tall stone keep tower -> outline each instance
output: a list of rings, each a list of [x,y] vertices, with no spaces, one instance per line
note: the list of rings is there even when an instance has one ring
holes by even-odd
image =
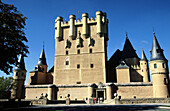
[[[106,83],[106,70],[107,52],[108,30],[108,21],[106,17],[106,13],[104,12],[98,11],[96,12],[96,16],[94,19],[93,17],[89,18],[87,13],[83,13],[82,15],[82,19],[81,20],[77,19],[76,21],[76,15],[70,15],[70,20],[63,23],[63,18],[61,17],[57,17],[55,21],[55,53],[54,74],[54,84],[77,84],[96,83],[103,82],[101,83]]]
[[[153,97],[158,98],[164,98],[169,97],[169,93],[168,89],[169,85],[169,76],[168,61],[165,57],[163,53],[163,48],[162,50],[156,38],[155,33],[154,31],[153,35],[154,33],[153,43],[151,53],[150,66],[150,70],[152,75],[153,87]]]
[[[148,65],[148,61],[144,52],[144,50],[142,50],[142,53],[140,61],[141,73],[141,74],[143,77],[143,82],[150,82],[149,70]]]
[[[22,54],[21,54],[19,58],[18,63],[17,65],[13,71],[13,84],[11,94],[11,99],[21,99],[25,98],[24,96],[24,92],[25,88],[24,87],[24,83],[26,76],[26,72],[27,72],[25,68],[24,58]]]

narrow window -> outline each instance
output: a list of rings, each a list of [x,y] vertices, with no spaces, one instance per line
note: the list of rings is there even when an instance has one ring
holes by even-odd
[[[77,64],[77,69],[81,68],[80,67],[80,64]]]
[[[24,73],[22,73],[22,76],[24,76]]]
[[[166,68],[165,63],[162,63],[162,67],[165,68]]]
[[[157,64],[154,64],[154,68],[157,68]]]
[[[16,72],[16,76],[18,76],[18,72]]]
[[[69,61],[66,61],[65,65],[69,65]]]
[[[168,83],[168,79],[166,78],[164,78],[164,84],[167,85]]]
[[[66,50],[66,55],[68,55],[68,50]]]
[[[77,52],[77,54],[80,54],[80,49],[78,49]]]
[[[92,49],[89,49],[89,53],[92,53]]]
[[[143,70],[142,71],[143,73]]]
[[[89,66],[92,68],[95,66],[92,64]]]

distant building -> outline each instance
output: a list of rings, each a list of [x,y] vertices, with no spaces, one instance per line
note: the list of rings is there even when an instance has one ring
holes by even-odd
[[[105,12],[97,11],[95,18],[89,18],[87,13],[82,14],[82,19],[77,21],[75,15],[70,15],[70,21],[63,21],[63,17],[58,17],[55,21],[55,55],[54,66],[47,72],[47,66],[45,54],[44,47],[41,53],[38,63],[33,71],[30,72],[29,78],[29,82],[27,86],[25,86],[25,99],[35,99],[40,97],[42,93],[47,94],[49,100],[65,100],[67,95],[70,94],[70,100],[87,100],[92,97],[103,98],[104,100],[113,99],[115,94],[113,93],[117,93],[122,99],[127,98],[165,98],[169,97],[169,79],[168,60],[166,59],[154,33],[153,44],[151,52],[151,58],[149,64],[151,69],[149,69],[148,64],[148,60],[143,50],[142,51],[141,58],[139,58],[129,39],[126,33],[126,39],[123,50],[121,51],[118,49],[112,56],[108,61],[107,58],[107,43],[109,39],[108,34],[108,20]],[[14,70],[14,80],[19,81],[16,76],[20,76],[20,72],[22,72],[22,70],[25,75],[25,67],[23,70],[22,68],[19,70]],[[151,72],[153,82],[150,82],[149,70]],[[17,71],[19,75],[15,75]],[[25,78],[21,79],[25,81]],[[16,93],[19,90],[15,90]],[[15,96],[16,98],[21,96]]]

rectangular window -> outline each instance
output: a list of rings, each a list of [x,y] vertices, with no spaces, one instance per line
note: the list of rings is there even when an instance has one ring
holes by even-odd
[[[78,83],[77,81],[77,84],[81,84],[80,80]]]
[[[92,49],[89,49],[89,53],[92,53]]]
[[[95,66],[92,64],[89,66],[92,68]]]
[[[69,65],[69,61],[66,61],[65,65]]]
[[[66,55],[68,55],[68,50],[66,50]]]
[[[80,49],[78,49],[77,52],[77,54],[80,54]]]
[[[164,78],[164,84],[167,85],[168,83],[168,79],[166,78]]]
[[[157,68],[157,64],[154,64],[154,68]]]
[[[162,63],[162,67],[165,68],[166,68],[166,64],[164,63]]]
[[[77,69],[81,68],[80,67],[80,64],[77,64]]]

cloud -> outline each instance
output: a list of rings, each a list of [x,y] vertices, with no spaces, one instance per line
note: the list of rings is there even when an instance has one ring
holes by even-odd
[[[144,40],[140,41],[145,44],[149,44],[149,42]]]

